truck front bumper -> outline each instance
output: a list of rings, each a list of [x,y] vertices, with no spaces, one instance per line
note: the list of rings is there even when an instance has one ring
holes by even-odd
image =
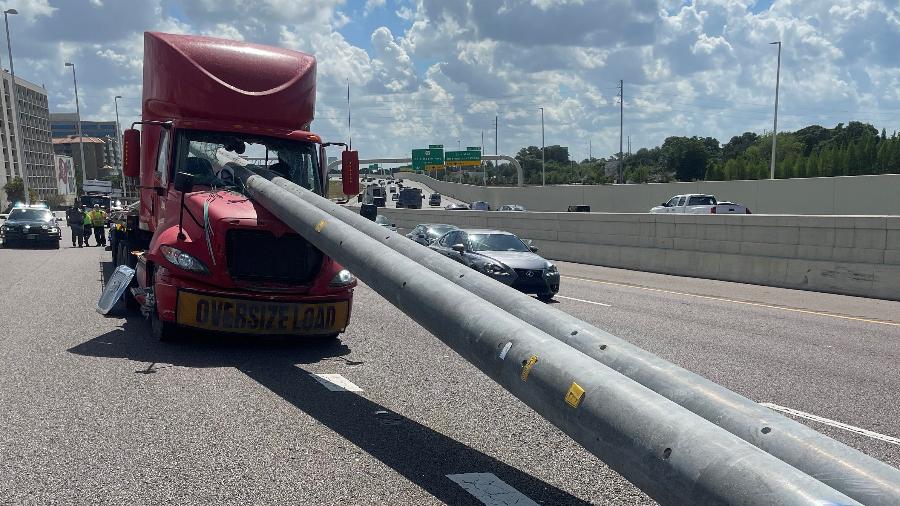
[[[201,285],[192,280],[177,277],[169,270],[161,268],[157,271],[154,286],[154,294],[159,318],[163,321],[214,332],[243,334],[284,335],[325,335],[343,332],[349,321],[352,303],[353,287],[336,288],[324,293],[289,294],[226,290],[217,289]]]

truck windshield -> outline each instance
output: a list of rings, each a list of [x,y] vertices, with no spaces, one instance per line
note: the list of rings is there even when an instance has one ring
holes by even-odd
[[[230,186],[232,182],[231,178],[221,170],[228,168],[242,167],[252,170],[267,169],[309,190],[321,194],[321,184],[319,176],[316,145],[309,142],[240,133],[191,130],[181,130],[178,134],[175,169],[175,173],[184,172],[194,175],[195,185],[212,186]]]
[[[108,210],[110,207],[110,197],[101,195],[81,195],[81,204],[87,208],[93,208],[94,205],[97,204],[101,207]]]

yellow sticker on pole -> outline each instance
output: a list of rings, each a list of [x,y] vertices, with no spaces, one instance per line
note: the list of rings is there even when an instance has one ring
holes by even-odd
[[[326,226],[326,221],[324,220],[320,220],[315,226],[314,228],[317,233],[322,231]]]
[[[538,360],[538,355],[532,355],[523,365],[521,376],[521,381],[527,381],[529,375],[531,370]]]
[[[584,396],[585,390],[579,385],[573,381],[568,391],[565,396],[565,402],[573,408],[577,408],[582,400]]]

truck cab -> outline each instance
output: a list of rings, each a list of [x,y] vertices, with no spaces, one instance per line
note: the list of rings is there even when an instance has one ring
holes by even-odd
[[[336,336],[348,325],[355,278],[243,192],[241,174],[256,173],[269,177],[280,176],[322,196],[327,182],[325,147],[318,136],[308,131],[315,93],[315,58],[299,52],[207,37],[146,33],[145,38],[144,93],[141,130],[128,129],[124,137],[124,175],[140,179],[140,203],[117,229],[113,259],[136,268],[133,301],[150,318],[154,335],[162,339],[176,338],[180,326],[225,333]],[[358,192],[358,173],[343,178],[347,191]],[[358,169],[358,157],[344,156],[346,170]]]

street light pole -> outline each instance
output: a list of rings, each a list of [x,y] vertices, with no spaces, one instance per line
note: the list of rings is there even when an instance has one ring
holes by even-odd
[[[82,127],[80,113],[80,108],[78,96],[76,72],[74,63],[65,62],[65,66],[72,68],[74,89],[76,105],[77,124],[77,131],[79,138],[80,161],[82,170],[81,181],[82,179],[82,192],[86,179],[86,169],[84,157],[84,151]]]
[[[126,193],[123,165],[123,157],[121,148],[122,138],[119,121],[118,104],[118,100],[122,98],[122,96],[116,95],[114,98],[115,111],[116,117],[116,145],[118,162],[118,166],[120,178],[120,183],[122,192],[124,198]]]
[[[8,16],[18,14],[17,9],[8,9],[4,11],[4,18],[9,59],[10,61],[11,91],[12,111],[15,119],[17,127],[13,129],[16,140],[15,147],[18,152],[18,160],[20,171],[23,181],[23,187],[25,200],[26,204],[30,204],[30,196],[27,169],[26,171],[25,155],[22,136],[22,118],[19,112],[13,59],[9,29]]]
[[[542,107],[540,108],[541,114],[541,125],[542,147],[542,186],[545,186],[545,146],[544,123],[544,108]]]
[[[776,79],[775,104],[772,145],[770,172],[770,178],[775,180],[775,167],[777,128],[777,119],[779,95],[780,67],[781,45],[781,41],[771,42],[770,45],[777,44],[778,48]]]

